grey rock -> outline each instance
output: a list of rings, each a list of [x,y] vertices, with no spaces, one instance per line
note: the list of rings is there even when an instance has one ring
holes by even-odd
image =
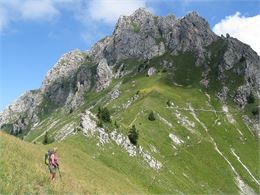
[[[217,97],[222,103],[225,103],[228,95],[229,89],[229,87],[228,89],[225,85],[221,90],[222,91],[218,92]]]
[[[43,97],[42,93],[38,90],[33,90],[27,92],[22,95],[12,104],[7,107],[4,111],[0,113],[0,128],[4,127],[4,125],[11,124],[12,126],[11,132],[12,134],[16,134],[21,132],[26,129],[29,124],[30,123],[34,124],[38,122],[38,117],[37,115],[39,111],[38,106],[42,103],[43,99]]]
[[[86,110],[85,113],[81,113],[81,124],[84,135],[88,137],[91,136],[96,136],[100,139],[98,145],[103,146],[111,141],[115,142],[116,144],[126,150],[130,157],[131,156],[137,156],[138,154],[147,162],[150,167],[156,170],[158,170],[162,167],[162,163],[155,159],[151,154],[146,151],[145,152],[141,146],[138,148],[130,142],[129,138],[121,133],[118,133],[117,130],[114,130],[110,133],[106,133],[105,129],[97,127],[95,119],[96,120],[97,120],[96,116],[92,114],[89,110]]]
[[[208,24],[204,19],[197,15],[197,13],[193,12],[180,19],[176,19],[176,17],[172,15],[164,17],[155,16],[145,9],[139,9],[129,16],[121,16],[118,21],[115,29],[112,35],[103,39],[92,48],[90,52],[97,64],[101,59],[106,58],[108,65],[111,66],[115,63],[124,59],[131,58],[151,59],[152,57],[163,55],[168,48],[173,54],[178,54],[179,52],[192,51],[196,51],[199,60],[204,59],[205,46],[206,47],[219,37],[212,32]]]
[[[238,105],[243,108],[246,104],[247,102],[247,98],[250,94],[251,90],[250,91],[250,86],[246,85],[242,85],[244,86],[241,86],[238,88],[234,97],[234,102]]]
[[[63,55],[53,67],[47,74],[42,84],[41,89],[43,93],[44,93],[48,92],[49,88],[53,85],[58,82],[59,83],[63,80],[68,78],[68,77],[72,76],[74,72],[78,69],[80,65],[84,62],[85,58],[82,52],[81,53],[79,49],[72,51],[67,53]]]
[[[84,54],[78,50],[74,50],[63,55],[50,71],[47,74],[42,84],[41,89],[42,92],[49,100],[58,105],[63,105],[70,93],[74,85],[74,76],[80,66],[84,62],[85,58]]]
[[[226,41],[227,48],[223,56],[222,64],[219,65],[219,69],[221,73],[225,71],[232,71],[236,73],[237,77],[243,77],[245,81],[242,85],[237,88],[235,93],[234,100],[239,106],[244,107],[247,103],[247,97],[252,91],[259,94],[260,90],[260,59],[256,52],[252,50],[249,46],[232,37],[230,37],[224,41]],[[220,73],[220,77],[222,76]]]
[[[109,86],[109,85],[112,80],[113,75],[112,71],[108,65],[106,59],[102,59],[99,63],[97,69],[97,83],[96,87],[97,91],[100,91]]]
[[[156,73],[156,69],[153,67],[152,67],[148,69],[147,75],[150,76],[154,75]]]

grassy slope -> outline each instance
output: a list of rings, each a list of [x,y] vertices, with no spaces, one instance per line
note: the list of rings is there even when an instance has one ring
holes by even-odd
[[[44,153],[48,148],[54,146],[45,146],[24,142],[4,133],[0,132],[0,145],[1,149],[0,170],[0,193],[3,194],[15,193],[19,194],[24,193],[76,193],[74,192],[83,193],[121,193],[125,192],[130,193],[139,193],[146,192],[140,186],[128,180],[126,176],[111,169],[100,161],[94,160],[90,153],[85,150],[91,149],[91,145],[95,144],[93,140],[86,141],[83,137],[79,135],[69,139],[64,142],[55,144],[59,149],[59,155],[61,167],[62,181],[58,180],[53,184],[50,184],[48,170],[44,163]]]
[[[159,73],[152,77],[146,77],[139,75],[127,78],[120,87],[120,91],[124,91],[119,98],[109,103],[108,107],[112,114],[112,119],[120,125],[118,130],[126,135],[131,124],[135,124],[140,134],[139,143],[157,159],[163,163],[163,168],[158,172],[150,169],[140,157],[130,157],[119,147],[111,143],[102,148],[96,146],[97,140],[92,138],[87,139],[81,136],[73,136],[59,144],[61,158],[64,165],[63,172],[84,189],[91,192],[121,192],[127,192],[131,189],[146,193],[176,193],[180,192],[189,193],[237,193],[238,191],[232,170],[225,160],[218,154],[210,140],[210,136],[214,139],[219,149],[232,164],[243,180],[256,191],[259,189],[257,185],[246,171],[231,153],[231,148],[235,149],[241,160],[256,178],[259,174],[259,159],[256,158],[258,149],[258,140],[242,122],[240,113],[234,107],[228,106],[237,123],[230,124],[222,110],[222,105],[213,99],[209,101],[205,93],[198,89],[194,88],[169,85],[165,78],[170,76],[166,73]],[[181,125],[176,117],[176,109],[190,121],[195,123],[194,134]],[[173,133],[183,140],[185,144],[173,148],[168,133]],[[131,97],[139,90],[139,99],[126,109],[118,108]],[[197,122],[186,104],[190,102],[193,108],[220,111],[216,113],[198,110],[194,110],[201,123]],[[151,122],[147,118],[152,109],[155,113],[157,120]],[[173,127],[169,127],[158,118],[158,114],[171,123]],[[91,110],[96,111],[98,106],[103,106],[107,101],[106,97]],[[170,99],[177,107],[168,108],[166,103]],[[119,180],[113,180],[111,174],[118,174]],[[158,153],[151,151],[151,145],[157,148]],[[74,154],[76,150],[75,159],[70,159],[69,155]],[[202,127],[201,122],[206,126],[208,132]],[[37,161],[41,162],[42,156],[39,156]],[[36,145],[28,145],[35,147],[44,147]],[[242,132],[243,136],[238,132],[237,128]],[[222,124],[217,125],[216,120]],[[86,163],[80,162],[80,158]],[[38,129],[35,133],[42,130]]]
[[[230,124],[227,120],[226,114],[222,112],[222,106],[213,100],[207,104],[207,96],[197,88],[186,88],[175,86],[169,86],[162,82],[164,75],[159,74],[151,78],[145,77],[135,77],[120,88],[124,91],[129,91],[121,96],[108,106],[112,110],[117,105],[129,96],[133,96],[136,91],[140,90],[140,99],[128,109],[114,112],[114,117],[121,124],[123,133],[127,131],[124,127],[128,127],[133,121],[140,133],[140,139],[139,143],[147,149],[151,143],[160,150],[160,155],[153,154],[164,161],[167,166],[162,172],[166,178],[161,185],[170,186],[169,191],[165,192],[173,192],[176,188],[183,192],[190,193],[214,193],[218,192],[233,193],[238,192],[231,169],[221,156],[217,153],[210,141],[209,135],[213,137],[219,148],[232,164],[246,183],[256,190],[259,190],[258,186],[252,179],[238,161],[233,156],[230,149],[234,148],[242,161],[251,171],[255,177],[259,176],[259,159],[254,157],[258,156],[258,140],[243,124],[239,111],[234,108],[230,107],[233,116],[236,120],[235,124]],[[196,121],[190,111],[182,110],[178,111],[196,124],[194,129],[196,133],[191,133],[178,123],[178,120],[174,114],[175,108],[170,109],[166,107],[166,103],[169,98],[176,106],[188,108],[187,102],[191,103],[195,109],[216,109],[220,113],[197,111],[195,112],[200,121],[206,125],[209,133],[206,133],[201,124]],[[146,120],[151,109],[173,124],[173,128],[168,127],[158,120],[153,122]],[[176,150],[171,147],[171,141],[168,136],[169,133],[173,133],[183,139],[186,142]],[[218,126],[214,124],[216,119],[222,124]],[[169,174],[169,169],[175,173],[174,175]],[[182,174],[189,175],[187,180]],[[242,132],[243,136],[240,135],[237,128]],[[134,79],[135,86],[132,85]],[[186,139],[188,135],[191,139]]]
[[[212,96],[209,100],[205,92],[201,90],[198,83],[201,78],[201,71],[199,67],[193,72],[185,72],[186,68],[191,69],[192,56],[184,53],[185,62],[182,57],[176,57],[172,59],[176,66],[176,70],[157,74],[151,77],[147,77],[143,74],[131,75],[121,80],[114,80],[111,86],[107,89],[98,93],[91,92],[86,95],[86,105],[78,111],[70,115],[65,115],[60,112],[54,112],[37,126],[24,140],[31,141],[40,136],[36,141],[41,141],[43,133],[48,128],[53,136],[67,124],[72,122],[79,125],[79,113],[92,105],[91,111],[96,113],[98,106],[106,105],[111,112],[113,124],[115,120],[120,127],[116,130],[126,135],[131,125],[135,124],[139,132],[139,144],[152,154],[156,159],[163,163],[163,168],[158,172],[149,168],[141,157],[131,157],[114,143],[107,144],[103,147],[98,147],[96,138],[86,138],[80,135],[70,137],[62,142],[58,143],[62,165],[62,172],[64,176],[64,184],[59,183],[55,186],[50,186],[47,180],[45,167],[42,163],[43,154],[50,146],[34,145],[18,141],[5,135],[1,134],[5,143],[4,151],[10,149],[15,153],[4,154],[3,167],[6,173],[1,175],[4,190],[20,192],[24,191],[35,192],[80,192],[103,193],[113,192],[118,193],[187,193],[198,194],[205,193],[209,194],[216,193],[238,193],[234,172],[230,166],[214,147],[213,140],[221,153],[232,165],[245,183],[259,193],[259,186],[232,153],[232,148],[255,178],[259,179],[259,162],[258,146],[259,139],[243,124],[241,111],[231,104],[228,105],[230,113],[235,120],[233,124],[228,121],[227,114],[222,111],[222,104],[215,100],[214,89],[219,88],[217,79],[212,81],[208,93]],[[118,82],[122,82],[119,98],[110,102],[108,93]],[[23,164],[17,163],[7,163],[17,154],[20,159],[24,156],[28,157],[33,153],[33,162],[27,161]],[[183,125],[177,115],[178,113],[196,125],[190,130]],[[173,143],[169,137],[170,132],[182,139],[184,143],[173,147]],[[171,56],[163,56],[150,61],[150,66],[155,66],[159,69],[158,63],[166,57],[172,60]],[[138,93],[140,97],[126,109],[121,108],[133,96]],[[148,115],[153,110],[156,117],[156,121],[148,121]],[[168,100],[175,104],[170,108],[166,106]],[[34,183],[38,187],[34,189],[26,182]],[[172,126],[167,125],[160,117],[169,122]],[[37,171],[30,175],[33,166]],[[109,131],[113,129],[112,125],[107,125]],[[194,113],[189,108],[189,104],[194,108]],[[151,148],[157,148],[157,153]],[[12,170],[17,170],[15,175]],[[15,187],[9,185],[15,183]],[[23,180],[24,176],[29,178]],[[65,183],[64,191],[62,188]]]

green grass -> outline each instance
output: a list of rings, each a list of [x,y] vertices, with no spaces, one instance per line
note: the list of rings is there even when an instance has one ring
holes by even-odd
[[[127,176],[120,173],[110,168],[101,161],[94,160],[92,155],[94,151],[89,151],[91,144],[95,144],[92,139],[88,141],[82,136],[77,136],[69,139],[64,142],[47,146],[27,143],[19,140],[4,133],[0,132],[1,143],[0,176],[0,194],[6,194],[15,193],[13,194],[34,193],[48,194],[57,193],[89,193],[93,194],[108,193],[142,193],[146,191],[141,187],[128,180]],[[54,183],[50,183],[48,170],[44,162],[44,155],[48,148],[55,146],[58,146],[59,150],[60,168],[62,176],[62,182],[59,178]],[[98,148],[94,148],[97,154]]]
[[[140,27],[137,23],[133,22],[132,21],[132,26],[133,30],[135,33],[139,33],[140,31]]]
[[[56,142],[50,145],[35,144],[27,143],[0,132],[1,153],[0,165],[0,194],[13,193],[17,194],[26,193],[38,193],[42,194],[57,193],[80,193],[101,194],[105,193],[126,194],[238,194],[239,190],[235,178],[234,172],[223,156],[229,161],[245,184],[256,192],[260,193],[258,185],[232,153],[232,148],[255,178],[259,179],[259,138],[249,130],[242,120],[243,112],[228,100],[229,114],[235,119],[234,123],[229,122],[227,114],[222,111],[222,104],[215,99],[215,92],[221,87],[213,68],[210,73],[212,81],[208,90],[202,90],[200,84],[202,67],[195,67],[193,54],[187,53],[175,57],[168,53],[164,55],[153,59],[148,62],[129,59],[122,62],[129,71],[144,65],[144,70],[150,67],[156,67],[159,71],[154,75],[148,78],[143,71],[114,80],[108,88],[100,92],[88,91],[85,95],[85,105],[70,114],[66,114],[59,109],[47,113],[24,139],[29,142],[36,141],[41,142],[47,129],[51,136],[55,136],[68,124],[75,124],[75,128],[80,124],[80,114],[86,109],[91,108],[92,113],[97,114],[99,106],[108,108],[113,122],[105,124],[106,131],[110,132],[115,128],[126,136],[130,128],[134,123],[139,133],[138,144],[164,165],[159,171],[150,168],[141,156],[130,157],[125,150],[112,141],[103,146],[97,146],[99,140],[95,137],[84,137],[80,132],[76,135],[70,136],[60,142]],[[49,147],[58,146],[63,182],[57,181],[53,186],[48,180],[48,171],[43,163],[44,154]],[[225,47],[225,43],[220,40],[216,44],[211,46],[213,58],[212,65],[217,64],[220,53]],[[161,62],[164,58],[175,66],[165,72],[161,71]],[[116,85],[121,83],[119,88],[120,96],[112,101],[109,94]],[[174,144],[169,136],[171,132],[184,142],[179,145]],[[148,114],[153,110],[156,120],[154,121],[148,120]],[[258,101],[246,107],[245,112],[258,105]],[[170,107],[166,103],[169,99],[174,105]],[[129,101],[133,102],[126,108],[122,107]],[[215,143],[223,157],[219,154],[213,144]],[[236,76],[231,69],[228,76]],[[237,83],[231,84],[234,88],[241,81],[237,80]],[[194,114],[189,108],[190,104],[194,109]],[[114,124],[115,120],[120,127],[116,128]],[[138,93],[138,97],[134,102],[133,99]],[[206,96],[206,92],[210,94],[210,99]],[[187,127],[188,122],[193,125]]]

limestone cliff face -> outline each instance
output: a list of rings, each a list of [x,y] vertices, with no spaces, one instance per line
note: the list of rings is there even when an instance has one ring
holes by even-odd
[[[38,120],[38,111],[37,107],[42,103],[43,97],[40,91],[38,90],[33,90],[35,91],[30,91],[26,92],[17,99],[14,103],[10,105],[1,113],[0,114],[0,127],[2,128],[7,127],[10,129],[10,133],[16,136],[19,132],[20,133],[26,129],[29,125],[37,122]]]
[[[100,91],[108,87],[114,78],[122,77],[132,72],[120,70],[115,73],[114,66],[120,65],[121,61],[129,59],[135,59],[148,61],[153,58],[167,53],[172,55],[176,55],[187,52],[193,53],[196,59],[194,66],[207,66],[207,61],[212,57],[208,49],[208,47],[220,39],[224,41],[226,46],[218,64],[218,80],[227,79],[224,71],[233,71],[237,77],[243,77],[243,82],[235,91],[233,95],[234,101],[242,107],[246,104],[248,95],[253,92],[259,96],[260,92],[260,60],[258,55],[247,45],[231,37],[219,37],[212,32],[206,20],[199,16],[196,12],[192,12],[179,19],[172,15],[163,17],[154,15],[150,12],[144,9],[138,9],[132,15],[120,17],[111,36],[107,36],[98,42],[87,52],[76,50],[64,54],[47,74],[39,90],[27,92],[0,114],[0,128],[8,127],[14,134],[25,129],[39,121],[39,115],[42,111],[42,105],[46,105],[46,102],[54,105],[70,112],[78,108],[84,104],[84,94],[91,90]],[[224,101],[229,94],[229,89],[225,84],[218,94],[219,99]],[[153,74],[156,69],[148,69],[148,75]],[[168,67],[173,67],[175,62],[171,63]]]
[[[174,54],[178,54],[179,52],[192,51],[196,52],[198,56],[202,58],[205,51],[205,47],[209,45],[218,38],[211,30],[207,22],[196,13],[192,12],[180,19],[178,19],[172,15],[164,17],[155,16],[145,9],[139,9],[129,16],[121,16],[118,21],[112,35],[99,42],[92,48],[91,53],[96,62],[100,60],[100,59],[105,58],[110,66],[119,61],[124,59],[133,58],[151,59],[152,58],[164,54],[167,50]]]
[[[237,75],[237,77],[242,77],[244,81],[241,86],[238,87],[234,96],[234,102],[243,107],[247,104],[247,98],[251,93],[255,93],[259,99],[260,85],[260,59],[256,52],[254,51],[247,45],[234,38],[227,36],[227,38],[224,38],[226,43],[226,49],[222,58],[222,62],[219,66],[220,74],[220,78],[222,79],[222,73],[225,71],[231,71]],[[230,79],[229,77],[225,79]],[[229,81],[232,82],[234,81]]]
[[[85,58],[83,54],[83,53],[78,50],[76,50],[67,53],[63,55],[50,71],[47,74],[42,84],[41,88],[41,92],[48,98],[53,102],[57,104],[61,104],[65,102],[71,91],[75,87],[75,83],[73,82],[75,73],[78,71],[80,65],[84,62]]]

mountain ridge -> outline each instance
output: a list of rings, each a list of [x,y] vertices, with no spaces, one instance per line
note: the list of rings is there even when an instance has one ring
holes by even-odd
[[[47,74],[40,89],[27,92],[0,115],[0,128],[8,133],[19,137],[26,141],[41,145],[47,135],[56,141],[52,144],[62,143],[68,149],[72,140],[72,146],[78,148],[80,152],[86,152],[86,157],[104,165],[108,169],[124,175],[126,180],[138,185],[146,193],[180,193],[197,194],[228,193],[255,194],[259,193],[259,172],[258,145],[260,132],[259,117],[259,56],[247,45],[228,35],[219,37],[211,31],[207,22],[196,13],[192,12],[179,19],[174,16],[158,17],[143,9],[138,9],[133,15],[120,17],[113,34],[99,41],[88,51],[75,50],[63,55]],[[136,141],[130,139],[134,128],[138,134]],[[84,175],[90,175],[89,169],[84,169],[82,180],[87,180]],[[67,151],[61,151],[67,155]]]
[[[135,58],[139,60],[149,61],[152,58],[161,56],[168,52],[172,55],[178,55],[179,51],[184,52],[190,51],[195,52],[196,58],[195,62],[196,66],[202,66],[206,67],[202,83],[208,83],[210,79],[207,79],[208,65],[211,53],[205,50],[213,41],[222,40],[226,45],[227,49],[218,65],[218,69],[219,79],[226,79],[222,72],[231,70],[234,65],[244,59],[244,67],[238,67],[237,71],[239,76],[245,77],[246,82],[237,89],[235,94],[233,94],[235,103],[243,107],[247,104],[247,97],[253,92],[259,99],[260,79],[260,71],[256,68],[259,63],[259,57],[251,48],[228,36],[227,38],[219,37],[212,32],[206,20],[202,18],[195,12],[191,12],[179,19],[172,15],[160,17],[154,15],[145,9],[140,8],[131,15],[120,17],[112,34],[99,41],[88,52],[82,52],[75,50],[63,55],[54,66],[46,75],[39,92],[32,99],[32,94],[28,97],[30,104],[35,104],[31,102],[38,102],[37,107],[41,101],[44,105],[44,98],[58,106],[65,106],[66,110],[71,111],[76,109],[82,105],[84,101],[83,95],[94,86],[98,92],[108,87],[112,80],[117,75],[128,75],[130,70],[121,73],[120,67],[123,63],[119,65],[121,61],[130,58]],[[28,113],[29,117],[36,123],[39,112],[35,106],[31,108],[27,106],[27,110],[19,110],[10,113],[24,112]],[[224,85],[217,95],[221,101],[226,101],[229,91]],[[14,103],[1,114],[0,126],[2,126],[9,120],[2,120],[7,117],[9,111],[18,103]],[[138,33],[135,31],[137,27],[140,28]],[[92,68],[87,65],[93,64]],[[113,68],[119,66],[117,70]],[[24,102],[19,100],[16,102]],[[27,101],[24,101],[25,106]]]

